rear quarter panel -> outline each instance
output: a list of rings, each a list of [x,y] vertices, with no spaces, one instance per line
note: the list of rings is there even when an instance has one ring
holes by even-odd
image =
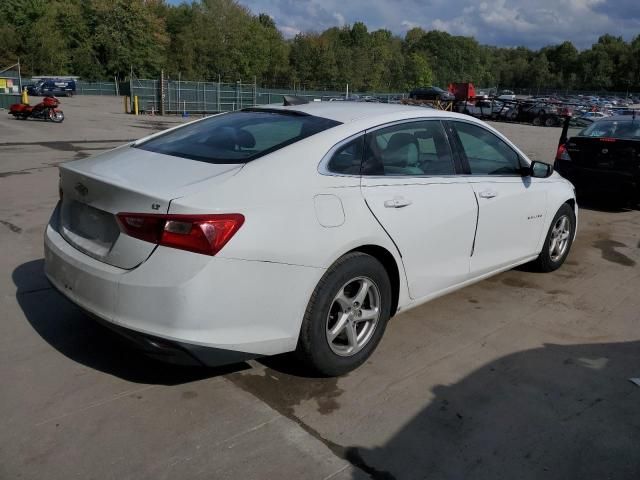
[[[396,247],[368,209],[361,194],[359,177],[323,175],[318,172],[318,165],[325,154],[338,142],[358,131],[359,126],[338,127],[316,135],[249,163],[235,176],[209,189],[172,201],[170,213],[242,213],[245,217],[245,223],[218,255],[225,258],[281,263],[326,269],[344,254],[364,245],[376,245],[384,248],[394,256],[401,278],[400,305],[406,296],[406,286],[402,261]],[[345,221],[326,222],[318,208],[317,195],[338,199]],[[333,200],[327,204],[336,204]]]

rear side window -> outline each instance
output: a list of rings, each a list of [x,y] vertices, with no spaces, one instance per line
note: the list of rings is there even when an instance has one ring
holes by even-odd
[[[135,146],[144,150],[215,164],[238,164],[245,163],[270,153],[339,124],[339,122],[332,120],[294,112],[271,110],[250,110],[218,115],[166,133]]]
[[[455,171],[451,152],[445,131],[440,121],[433,120],[409,122],[377,130],[367,134],[362,174],[367,175],[402,176],[425,176],[454,175]]]
[[[333,173],[348,175],[359,175],[361,166],[362,157],[364,142],[364,136],[359,137],[350,141],[336,150],[332,156],[327,166],[328,170]]]

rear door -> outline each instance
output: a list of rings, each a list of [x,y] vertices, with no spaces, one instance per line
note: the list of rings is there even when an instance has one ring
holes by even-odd
[[[362,169],[361,186],[363,195],[369,208],[397,246],[402,257],[412,298],[420,298],[437,292],[466,280],[469,275],[469,257],[472,247],[477,215],[477,208],[473,190],[465,179],[457,176],[451,149],[442,124],[438,119],[402,123],[368,132],[365,139],[365,151]]]
[[[470,262],[470,271],[472,276],[478,276],[508,265],[535,254],[545,222],[546,210],[546,183],[544,179],[537,179],[521,175],[523,162],[516,151],[491,131],[478,124],[461,121],[451,121],[451,132],[463,163],[467,180],[472,188],[479,207],[478,223],[474,246]]]

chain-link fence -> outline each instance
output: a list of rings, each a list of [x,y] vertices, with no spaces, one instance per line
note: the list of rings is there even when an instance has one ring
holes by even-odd
[[[81,81],[76,81],[76,94],[93,95],[119,95],[119,90],[118,86],[115,82],[95,81],[97,82]]]
[[[310,101],[317,100],[345,99],[345,92],[331,91],[302,91],[282,89],[268,89],[260,88],[255,85],[238,82],[234,83],[202,82],[165,80],[163,84],[158,80],[133,79],[128,88],[120,86],[121,94],[131,96],[131,108],[133,108],[133,98],[138,97],[138,108],[141,113],[162,114],[198,114],[233,111],[252,106],[276,103],[282,103],[284,95],[293,95],[305,98]],[[385,102],[398,101],[408,96],[404,93],[352,93],[351,96]]]

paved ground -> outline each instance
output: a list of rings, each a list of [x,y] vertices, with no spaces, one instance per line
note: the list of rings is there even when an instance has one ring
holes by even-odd
[[[639,479],[640,471],[640,389],[627,380],[640,374],[640,211],[612,211],[595,205],[580,211],[580,233],[565,267],[550,275],[511,271],[395,317],[372,360],[343,379],[305,379],[287,359],[277,358],[219,369],[180,369],[148,361],[109,332],[91,322],[47,286],[42,271],[42,233],[57,198],[57,164],[114,146],[180,120],[132,117],[120,113],[120,101],[108,98],[77,97],[62,101],[67,118],[63,124],[14,121],[0,112],[0,321],[0,478],[94,479],[201,478],[418,479]],[[550,161],[553,156],[559,130],[506,124],[497,126],[535,158]]]

